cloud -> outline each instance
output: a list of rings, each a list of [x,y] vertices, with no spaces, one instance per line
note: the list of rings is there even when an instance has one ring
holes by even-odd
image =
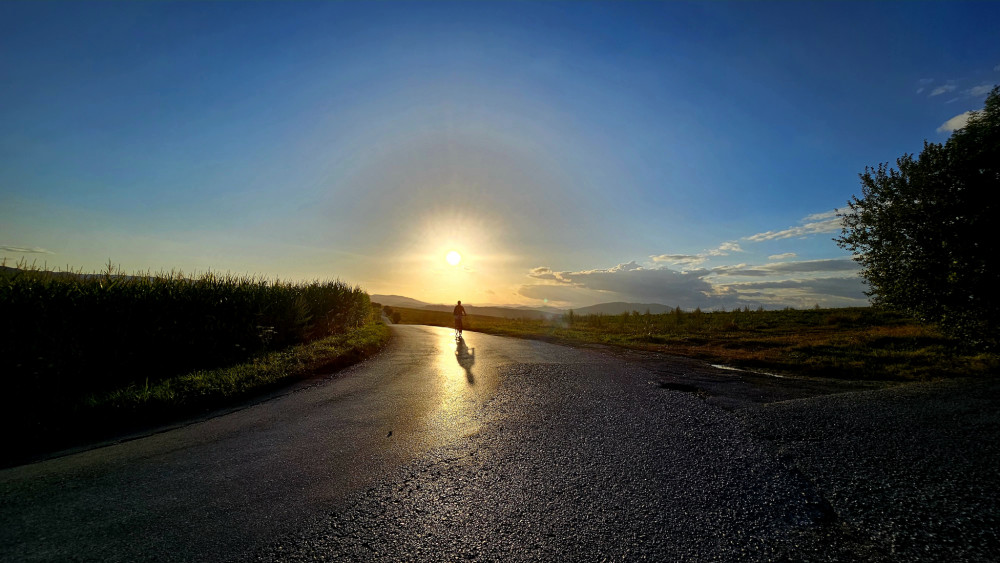
[[[934,79],[930,78],[926,78],[918,80],[918,88],[916,91],[917,94],[921,94],[926,88],[930,84],[934,82]]]
[[[955,131],[966,126],[972,113],[970,110],[961,114],[955,116],[950,119],[937,128],[938,133]]]
[[[727,288],[736,292],[745,298],[751,297],[771,305],[784,304],[802,307],[817,303],[828,306],[866,305],[868,300],[864,293],[866,287],[861,277],[823,277],[825,278],[780,280],[772,281],[747,282],[728,284]]]
[[[0,245],[0,251],[24,254],[55,254],[55,252],[46,249],[35,247],[24,247],[4,245]]]
[[[953,91],[957,88],[953,83],[949,83],[940,86],[932,90],[929,97],[933,97],[949,92]]]
[[[728,256],[730,252],[744,252],[737,242],[732,241],[722,243],[718,248],[706,252],[710,256]]]
[[[841,306],[855,306],[868,304],[863,280],[857,275],[859,265],[850,258],[838,258],[753,265],[743,264],[680,272],[669,268],[643,268],[633,261],[610,268],[570,272],[555,272],[546,267],[532,269],[528,275],[541,282],[522,285],[516,292],[522,296],[564,306],[576,306],[618,301],[641,303],[657,303],[689,309],[697,307],[707,310],[748,306],[782,307]],[[735,277],[758,278],[750,281],[720,281]]]
[[[542,267],[538,267],[533,269],[529,271],[529,276],[537,279],[550,280],[558,280],[557,274],[549,268]]]
[[[634,261],[627,262],[614,267],[607,271],[612,273],[617,272],[628,272],[640,270],[642,269],[640,265]],[[583,273],[594,273],[603,272],[606,270],[592,270]]]
[[[988,83],[972,87],[967,92],[969,96],[976,97],[985,96],[993,89],[993,85]]]
[[[529,284],[521,286],[518,294],[535,299],[545,298],[552,300],[578,302],[587,296],[593,303],[604,301],[653,302],[680,306],[684,308],[711,307],[720,303],[723,298],[705,278],[711,272],[703,269],[682,272],[666,268],[644,268],[632,261],[611,268],[555,273],[557,283]],[[552,271],[548,268],[536,268],[528,275],[533,278],[540,279],[536,272],[545,275]]]
[[[757,266],[750,266],[743,264],[713,268],[711,272],[716,275],[723,276],[736,276],[759,277],[795,274],[803,274],[819,272],[856,272],[859,268],[859,264],[850,258],[839,258],[837,259],[828,259],[774,263]]]
[[[801,220],[802,225],[785,229],[780,231],[768,231],[743,238],[753,242],[759,242],[797,237],[802,237],[815,234],[838,232],[842,227],[841,219],[837,215],[837,210],[824,212],[810,215]]]
[[[788,252],[786,253],[771,255],[767,258],[770,260],[780,260],[797,257],[797,254],[793,252]]]
[[[828,211],[818,213],[811,214],[802,219],[802,222],[814,222],[826,220],[832,218],[837,217],[839,211],[835,210]]]
[[[683,254],[671,254],[651,255],[650,258],[653,262],[660,262],[688,267],[698,266],[708,260],[709,257],[726,256],[733,252],[743,252],[743,250],[736,241],[729,241],[723,243],[716,248],[695,255]]]
[[[999,64],[993,67],[994,72],[995,71],[996,71],[1000,72],[1000,64]]]
[[[703,263],[708,259],[703,255],[668,254],[665,254],[649,256],[655,262],[663,262],[676,265],[689,266],[696,266]]]

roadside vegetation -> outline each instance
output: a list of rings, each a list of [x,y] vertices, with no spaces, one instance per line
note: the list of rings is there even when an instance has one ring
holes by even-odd
[[[295,283],[259,277],[209,274],[191,278],[180,273],[127,275],[111,266],[103,273],[49,272],[19,264],[17,268],[0,267],[0,352],[4,361],[2,418],[7,428],[17,428],[13,447],[6,452],[13,456],[139,425],[153,424],[224,406],[290,380],[333,371],[376,352],[389,340],[389,330],[380,322],[380,310],[361,289],[339,281]]]
[[[371,322],[348,332],[329,336],[315,341],[261,354],[246,362],[226,367],[208,370],[198,370],[151,384],[147,381],[136,383],[105,393],[87,395],[81,405],[85,409],[92,409],[98,416],[106,414],[112,416],[122,413],[134,413],[146,418],[158,413],[182,412],[203,407],[216,407],[289,380],[332,372],[366,358],[381,349],[389,339],[389,328],[380,322]]]
[[[971,352],[930,326],[903,315],[873,308],[842,308],[802,310],[738,310],[723,312],[681,311],[663,314],[631,312],[618,315],[574,315],[572,311],[550,320],[512,319],[471,315],[465,318],[465,330],[525,338],[532,338],[573,345],[604,345],[690,357],[728,366],[777,373],[854,379],[911,381],[960,376],[980,376],[995,373],[1000,363],[997,354]],[[453,327],[453,316],[446,312],[394,307],[402,323]]]

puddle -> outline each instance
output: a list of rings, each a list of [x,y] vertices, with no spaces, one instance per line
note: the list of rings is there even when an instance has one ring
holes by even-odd
[[[789,377],[757,370],[752,370],[737,368],[729,366],[718,364],[709,364],[714,368],[722,370],[731,371],[750,373],[757,375],[760,375],[777,378],[786,379]]]

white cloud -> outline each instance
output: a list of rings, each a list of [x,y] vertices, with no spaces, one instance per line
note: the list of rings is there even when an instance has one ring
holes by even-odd
[[[743,252],[743,250],[736,241],[728,241],[721,244],[715,249],[708,250],[702,253],[693,255],[683,254],[671,254],[651,255],[650,258],[653,262],[660,262],[688,267],[697,266],[707,261],[709,257],[727,256],[733,252]]]
[[[949,83],[940,86],[932,90],[929,96],[932,97],[940,95],[949,92],[956,90],[956,85]]]
[[[967,91],[970,96],[976,97],[985,96],[993,89],[993,84],[982,84],[971,88]]]
[[[972,113],[970,110],[961,114],[955,116],[950,119],[937,128],[937,132],[949,132],[966,127],[968,120]]]
[[[630,261],[629,263],[621,264],[612,268],[607,271],[614,272],[627,272],[641,270],[642,268],[634,261]],[[604,272],[604,270],[591,270],[584,273],[597,273]]]
[[[794,258],[797,257],[797,254],[793,252],[788,252],[786,253],[771,255],[767,258],[770,260],[782,260],[790,258]]]
[[[696,266],[703,263],[708,259],[703,255],[668,254],[662,254],[649,256],[655,262],[661,262],[675,265],[690,266]]]
[[[24,254],[55,254],[55,252],[46,249],[35,247],[25,247],[4,245],[0,245],[0,251]]]
[[[557,274],[549,268],[545,267],[538,267],[529,271],[529,276],[538,279],[558,280]]]
[[[718,248],[708,251],[706,255],[713,256],[728,256],[730,252],[744,252],[736,241],[729,241],[721,244]]]
[[[796,279],[735,283],[724,286],[727,290],[736,292],[744,302],[758,302],[765,306],[777,307],[790,306],[800,308],[807,308],[816,304],[827,307],[862,306],[869,304],[868,298],[864,294],[866,287],[862,278],[856,277],[832,277],[808,279]]]
[[[807,223],[821,221],[837,217],[838,211],[835,209],[828,211],[808,215],[800,221]]]
[[[856,272],[859,268],[859,264],[850,258],[838,258],[836,259],[827,259],[773,263],[759,266],[750,266],[743,264],[717,267],[711,270],[713,274],[723,276],[735,276],[762,277],[779,275],[802,274],[820,272]]]
[[[816,234],[838,232],[842,227],[841,220],[837,215],[837,210],[809,215],[801,220],[802,225],[793,227],[778,231],[768,231],[743,238],[754,242],[800,237]]]

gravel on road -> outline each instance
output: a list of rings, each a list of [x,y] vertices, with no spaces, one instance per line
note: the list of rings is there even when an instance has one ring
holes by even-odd
[[[762,561],[942,561],[993,561],[998,551],[998,384],[993,381],[967,381],[895,386],[819,380],[782,380],[751,374],[722,373],[695,362],[652,356],[624,358],[585,352],[586,363],[514,364],[502,366],[499,390],[482,409],[480,431],[459,442],[433,450],[329,514],[261,549],[237,558],[262,561],[387,560]]]

